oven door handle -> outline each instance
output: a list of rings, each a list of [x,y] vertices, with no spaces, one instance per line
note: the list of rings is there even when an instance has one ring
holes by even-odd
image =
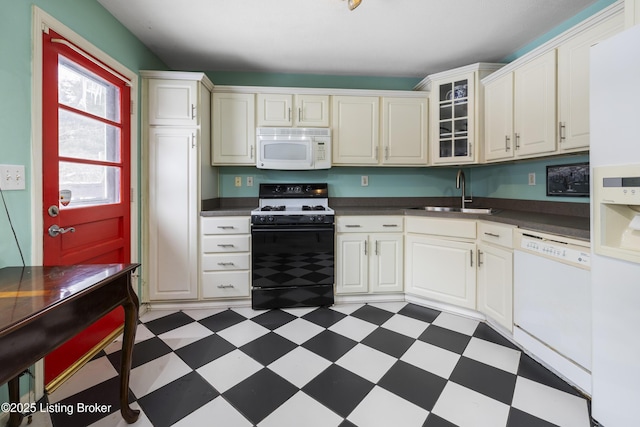
[[[259,233],[266,232],[319,232],[328,231],[333,232],[335,227],[331,226],[332,227],[294,227],[290,228],[278,227],[260,228],[254,227],[252,229],[252,233],[255,232]]]

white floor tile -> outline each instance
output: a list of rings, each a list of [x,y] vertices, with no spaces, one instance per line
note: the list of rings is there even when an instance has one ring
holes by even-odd
[[[178,312],[180,310],[170,309],[172,310],[158,309],[150,309],[141,316],[140,317],[140,322],[146,323],[171,314]]]
[[[520,360],[521,352],[513,349],[480,339],[472,337],[463,354],[464,356],[517,375]]]
[[[371,305],[371,306],[385,310],[391,312],[396,313],[398,312],[407,305],[407,302],[403,301],[395,301],[393,302],[368,303]]]
[[[349,316],[337,322],[328,329],[339,334],[343,335],[356,341],[361,341],[378,327],[376,325],[354,317]]]
[[[235,350],[203,366],[196,370],[199,374],[213,386],[219,393],[223,393],[229,389],[260,370],[264,367],[249,356],[239,350]]]
[[[372,390],[346,419],[358,426],[379,427],[399,426],[406,427],[419,427],[423,425],[429,413],[429,412],[400,397],[377,386],[375,386]]]
[[[291,308],[286,308],[281,310],[284,311],[295,316],[300,317],[304,316],[305,315],[318,309],[318,307],[295,307]]]
[[[323,331],[324,331],[324,328],[304,319],[298,318],[272,331],[282,336],[299,345],[307,341]]]
[[[454,315],[449,313],[441,312],[432,324],[455,331],[468,335],[473,335],[478,325],[479,321],[460,316]]]
[[[460,357],[458,354],[452,352],[436,346],[420,341],[416,341],[404,354],[400,359],[417,367],[437,375],[443,378],[448,379],[457,364]]]
[[[130,383],[130,388],[138,399],[157,389],[189,373],[193,370],[174,353],[169,353],[131,370]]]
[[[433,409],[433,413],[455,424],[460,427],[493,427],[506,425],[509,413],[510,406],[452,382],[448,382]]]
[[[396,358],[369,347],[362,344],[358,344],[339,359],[336,364],[374,383],[378,382],[397,360]]]
[[[174,350],[186,346],[203,338],[213,334],[212,331],[199,323],[193,322],[157,336],[171,348]]]
[[[197,321],[225,311],[226,311],[226,308],[209,308],[205,309],[203,308],[201,309],[191,309],[183,310],[183,312],[193,319]]]
[[[429,324],[425,322],[399,314],[396,314],[384,323],[382,327],[412,338],[418,338],[427,328]]]
[[[260,427],[328,427],[339,426],[343,420],[340,416],[301,391],[299,391],[282,405],[257,425]]]
[[[549,387],[522,377],[517,378],[512,406],[523,411],[562,427],[590,427],[588,408],[586,400]]]
[[[187,416],[173,425],[175,427],[212,426],[210,425],[237,427],[251,427],[252,423],[243,416],[225,400],[221,395]]]
[[[364,306],[366,304],[359,303],[357,304],[339,304],[331,306],[330,309],[337,311],[341,313],[349,315],[358,309]]]
[[[231,310],[249,319],[257,316],[264,313],[266,312],[263,310],[254,310],[250,307],[232,307]]]
[[[268,368],[287,380],[299,388],[303,387],[311,380],[331,365],[330,361],[302,347],[298,347],[268,366]]]
[[[126,427],[132,425],[136,427],[153,427],[153,425],[146,415],[141,409],[137,402],[135,402],[130,405],[132,409],[137,409],[141,411],[137,420],[134,424],[128,424],[122,417],[120,410],[110,414],[107,416],[90,425],[90,427]]]
[[[94,386],[119,375],[107,357],[101,357],[91,361],[86,364],[75,374],[61,385],[59,388],[49,395],[49,403],[56,403],[70,396]]]
[[[236,346],[239,347],[252,341],[270,332],[270,330],[252,321],[247,320],[218,332],[220,336]]]

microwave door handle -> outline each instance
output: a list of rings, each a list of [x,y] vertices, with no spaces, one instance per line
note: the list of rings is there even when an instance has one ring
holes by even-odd
[[[312,137],[309,144],[309,152],[310,150],[309,157],[310,160],[309,167],[312,168],[314,167],[315,159],[315,141]]]

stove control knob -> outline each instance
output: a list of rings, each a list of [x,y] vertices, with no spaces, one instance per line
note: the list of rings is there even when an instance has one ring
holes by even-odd
[[[314,222],[316,219],[316,217],[312,216],[310,216],[309,219],[310,222]]]
[[[266,219],[264,216],[260,216],[262,217],[259,217],[259,221],[262,223],[263,223],[267,220]]]
[[[320,222],[324,221],[324,216],[322,215],[318,215],[317,217],[317,221]]]
[[[274,222],[275,220],[276,219],[272,216],[268,216],[267,221],[270,222]]]

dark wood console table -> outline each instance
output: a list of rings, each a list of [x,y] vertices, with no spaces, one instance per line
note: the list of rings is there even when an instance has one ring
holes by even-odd
[[[131,274],[141,264],[107,264],[103,265],[88,265],[37,267],[8,267],[0,269],[0,384],[9,383],[10,402],[19,403],[19,375],[27,368],[94,322],[118,306],[124,306],[125,320],[120,379],[120,403],[122,417],[130,424],[137,420],[139,411],[129,407],[129,379],[134,341],[138,318],[139,301],[131,285]],[[11,411],[8,426],[18,426],[23,415]]]

